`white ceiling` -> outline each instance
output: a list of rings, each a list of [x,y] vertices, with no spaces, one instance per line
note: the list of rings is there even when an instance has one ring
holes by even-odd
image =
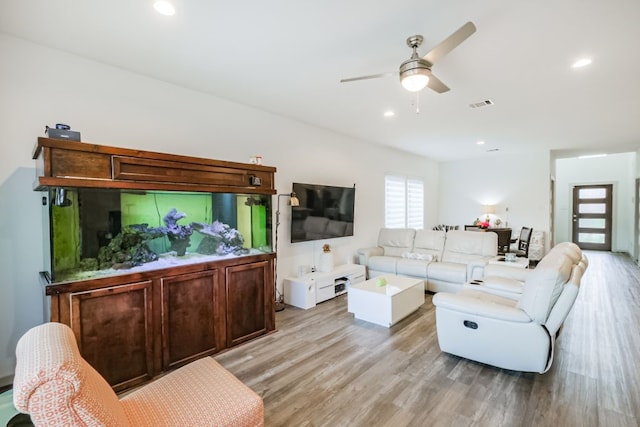
[[[245,104],[374,143],[383,144],[443,161],[511,153],[522,155],[535,148],[553,149],[561,157],[578,153],[629,151],[640,147],[640,86],[637,82],[640,60],[637,44],[640,40],[640,0],[548,0],[534,1],[484,0],[398,0],[394,1],[278,0],[265,1],[173,0],[178,13],[172,17],[161,16],[152,9],[153,0],[2,0],[0,4],[0,31],[18,37],[172,83]],[[441,95],[427,89],[419,94],[420,113],[416,114],[416,95],[403,90],[396,76],[341,84],[339,79],[396,70],[400,63],[411,55],[404,41],[413,34],[423,34],[422,55],[469,20],[475,24],[478,31],[433,67],[433,73],[452,89]],[[583,56],[593,57],[592,66],[573,70],[570,63]],[[486,99],[496,102],[490,107],[471,109],[468,104]],[[396,111],[395,118],[382,117],[387,108]],[[484,146],[475,145],[478,140],[487,141]]]

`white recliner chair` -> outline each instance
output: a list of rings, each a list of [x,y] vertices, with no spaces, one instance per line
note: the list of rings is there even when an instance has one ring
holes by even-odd
[[[543,258],[536,268],[527,273],[523,281],[513,278],[485,277],[479,285],[467,284],[464,289],[454,294],[440,293],[434,295],[433,302],[436,308],[437,336],[442,351],[501,368],[519,371],[545,373],[550,367],[553,360],[555,341],[563,323],[577,297],[582,276],[589,263],[577,245],[568,242],[557,245]]]

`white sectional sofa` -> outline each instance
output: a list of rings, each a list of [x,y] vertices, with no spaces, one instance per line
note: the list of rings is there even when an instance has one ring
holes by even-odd
[[[359,263],[366,266],[369,278],[387,274],[421,278],[425,280],[425,289],[435,292],[457,292],[469,280],[483,277],[485,267],[490,259],[497,255],[497,234],[488,232],[462,231],[456,230],[446,231],[382,228],[379,233],[377,247],[358,249]]]

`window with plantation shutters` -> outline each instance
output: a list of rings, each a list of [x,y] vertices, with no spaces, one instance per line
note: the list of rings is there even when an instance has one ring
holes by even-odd
[[[422,179],[412,178],[408,178],[403,176],[387,175],[385,178],[385,227],[390,228],[409,228],[422,229],[424,226],[423,220],[424,216],[424,185]]]

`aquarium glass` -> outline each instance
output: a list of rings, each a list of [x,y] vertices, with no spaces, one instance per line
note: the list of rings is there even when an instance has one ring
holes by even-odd
[[[211,193],[90,189],[51,189],[50,195],[51,259],[53,282],[88,279],[126,273],[164,268],[177,265],[272,252],[270,215],[271,209],[271,196],[222,193]]]

